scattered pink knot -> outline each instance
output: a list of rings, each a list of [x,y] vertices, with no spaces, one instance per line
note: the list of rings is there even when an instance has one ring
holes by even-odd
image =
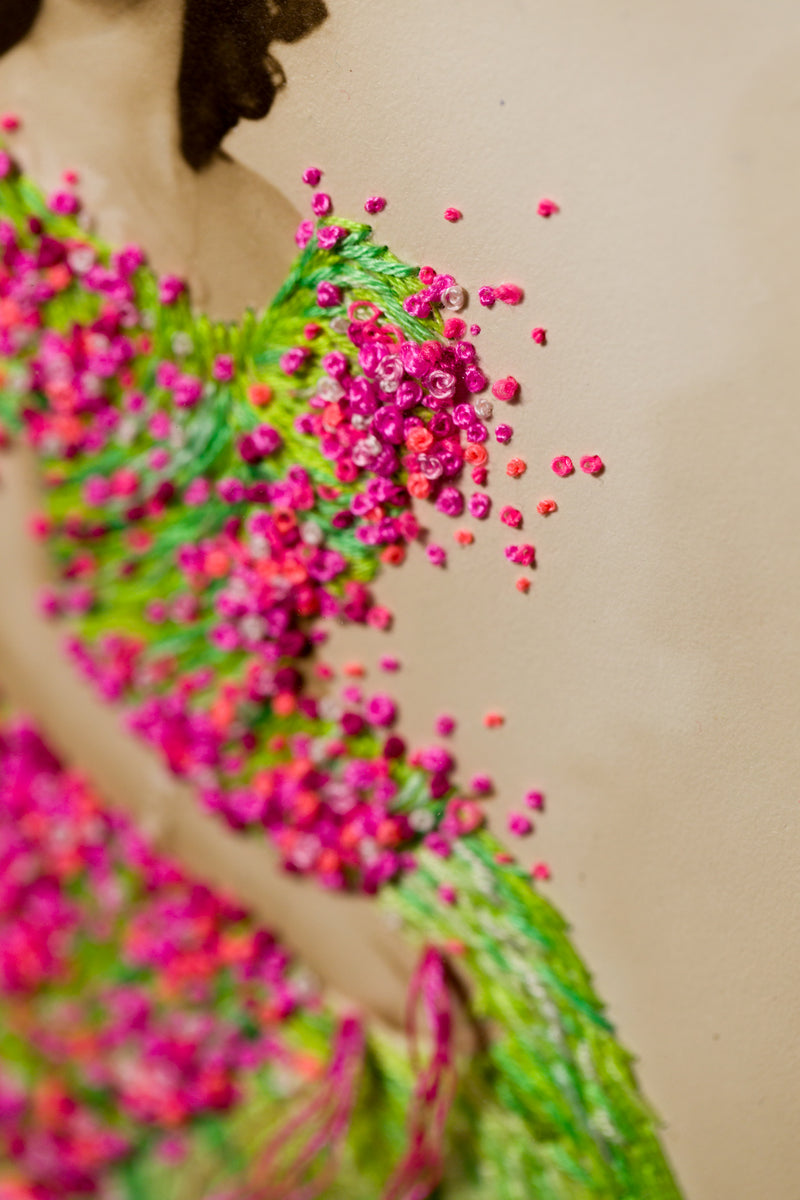
[[[507,402],[513,401],[516,397],[519,391],[519,383],[512,375],[496,381],[491,388],[492,394],[496,399]]]
[[[457,892],[455,888],[450,885],[443,885],[445,884],[439,886],[438,893],[443,902],[449,905],[454,905],[457,901]]]
[[[528,836],[533,830],[533,822],[523,813],[516,812],[510,814],[508,820],[508,828],[510,833],[515,836]]]
[[[527,463],[521,458],[515,457],[510,459],[506,467],[506,474],[510,477],[517,478],[524,474],[527,469]]]
[[[489,514],[491,507],[491,499],[486,493],[474,493],[469,499],[468,504],[468,508],[471,515],[479,520],[485,519]]]
[[[559,212],[561,207],[553,200],[548,198],[544,198],[539,201],[537,208],[538,215],[547,218]]]
[[[312,197],[311,206],[312,212],[317,216],[324,216],[331,212],[332,208],[332,199],[327,193],[319,192]]]
[[[347,234],[347,230],[343,227],[334,224],[321,226],[317,232],[317,242],[320,248],[325,249],[333,249]]]
[[[506,506],[501,510],[500,517],[501,521],[508,526],[514,528],[519,528],[522,524],[523,516],[521,511],[511,506]]]
[[[311,240],[313,233],[313,223],[309,220],[302,220],[298,226],[294,236],[296,244],[302,249],[306,247]]]
[[[528,807],[536,811],[541,811],[544,807],[544,794],[536,790],[527,792],[523,800]]]
[[[320,307],[336,307],[342,303],[342,291],[338,286],[328,281],[321,281],[317,287],[317,302]]]
[[[444,219],[450,222],[455,222],[463,218],[463,214],[459,209],[454,207],[449,207],[444,210]]]
[[[505,423],[501,423],[496,426],[495,431],[495,435],[496,441],[500,444],[507,444],[512,439],[513,433],[513,427]]]
[[[173,275],[165,275],[159,280],[158,289],[159,300],[162,304],[169,305],[173,304],[187,288],[184,281],[177,276]]]
[[[482,306],[490,308],[494,305],[497,299],[495,289],[490,286],[484,286],[479,289],[478,296],[479,301]]]
[[[81,205],[79,199],[72,192],[62,191],[58,191],[49,195],[48,202],[48,206],[51,211],[59,215],[71,216],[76,214],[80,209]]]
[[[542,515],[548,515],[557,510],[557,504],[553,499],[547,498],[538,502],[537,507],[537,511]]]
[[[507,559],[519,565],[528,566],[532,566],[535,560],[535,547],[529,544],[507,546],[504,552]]]
[[[312,187],[317,187],[322,177],[322,171],[317,167],[309,167],[303,172],[302,181],[306,184]]]
[[[232,356],[228,354],[221,354],[215,357],[212,369],[212,374],[214,379],[221,382],[227,382],[233,379],[234,373],[234,361]]]
[[[453,717],[444,713],[438,717],[435,724],[435,730],[438,736],[445,737],[452,735],[456,727],[456,723]]]
[[[444,320],[443,329],[444,337],[448,340],[460,341],[465,337],[467,325],[463,319],[456,317],[450,317]]]
[[[547,340],[547,330],[541,327],[536,327],[531,332],[531,336],[534,341],[535,342],[540,345],[545,345]]]
[[[433,544],[426,548],[426,554],[430,562],[435,566],[444,566],[446,563],[446,553],[443,547],[437,544]]]
[[[485,796],[491,794],[493,790],[493,781],[487,774],[476,774],[470,781],[470,791],[477,795]]]
[[[495,298],[508,305],[513,306],[520,304],[524,297],[523,289],[517,285],[508,283],[503,283],[494,289]]]
[[[515,582],[515,586],[517,590],[523,593],[527,593],[530,589],[531,583],[529,579],[525,577],[519,577]]]
[[[385,209],[387,202],[385,198],[380,196],[371,196],[365,201],[364,206],[365,211],[370,214],[376,214],[381,212]]]
[[[583,456],[580,460],[580,468],[584,473],[592,475],[598,475],[604,471],[604,464],[601,458],[596,455],[591,456]]]
[[[462,546],[466,546],[471,545],[474,541],[474,534],[469,529],[457,529],[454,534],[454,539],[456,543]]]
[[[565,477],[571,475],[574,471],[574,464],[570,457],[566,455],[562,455],[553,459],[551,463],[551,468],[555,474],[561,477]]]
[[[495,710],[491,710],[484,715],[483,723],[486,728],[497,728],[503,725],[505,721],[503,714]]]
[[[7,132],[13,132],[19,129],[21,121],[18,115],[10,112],[0,115],[0,128]]]
[[[470,336],[476,337],[480,334],[481,330],[480,325],[476,324],[472,324],[469,328]]]
[[[534,879],[542,881],[548,881],[551,877],[551,868],[544,862],[539,862],[534,864],[531,870],[531,874]]]

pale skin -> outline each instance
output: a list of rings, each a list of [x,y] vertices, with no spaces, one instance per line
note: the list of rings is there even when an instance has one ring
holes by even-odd
[[[241,165],[219,156],[203,172],[194,172],[179,155],[176,81],[180,56],[182,0],[46,0],[32,33],[0,62],[0,108],[21,113],[24,125],[14,136],[13,149],[25,170],[45,188],[54,187],[67,167],[79,172],[81,193],[96,232],[112,244],[138,241],[157,270],[188,278],[197,307],[222,319],[237,319],[248,305],[263,306],[282,282],[296,251],[293,234],[300,216],[277,189]],[[49,570],[45,550],[28,536],[27,526],[38,507],[35,461],[17,445],[0,459],[0,560],[4,565],[0,594],[0,686],[16,709],[31,714],[64,759],[90,777],[108,802],[135,814],[157,841],[195,873],[233,893],[283,938],[324,982],[336,1004],[356,1003],[379,1020],[397,1028],[403,1024],[407,985],[418,954],[386,922],[373,901],[320,890],[282,873],[267,843],[238,838],[202,812],[191,792],[164,769],[154,755],[126,731],[119,711],[100,700],[82,680],[62,652],[64,629],[38,615],[37,597]]]

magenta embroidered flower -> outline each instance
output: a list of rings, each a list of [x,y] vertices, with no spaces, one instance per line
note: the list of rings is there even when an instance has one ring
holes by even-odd
[[[310,352],[308,348],[304,347],[294,347],[283,355],[280,359],[280,366],[282,371],[287,375],[291,375],[295,374],[304,367],[310,356]]]
[[[491,498],[485,493],[476,492],[469,498],[468,507],[471,515],[477,519],[482,520],[488,517],[492,503]]]
[[[227,382],[233,379],[234,373],[234,358],[229,354],[220,354],[215,357],[212,369],[212,374],[214,379],[221,382]]]
[[[367,721],[371,724],[378,727],[385,727],[391,725],[396,718],[397,712],[396,705],[390,697],[384,694],[380,694],[372,697],[367,703],[365,713]]]
[[[508,283],[504,283],[497,286],[494,290],[495,298],[510,306],[515,306],[522,302],[524,295],[523,289],[517,285]]]
[[[587,474],[598,475],[604,471],[604,464],[601,458],[595,455],[581,457],[579,465],[582,471]]]
[[[426,548],[426,554],[429,561],[435,566],[444,566],[446,563],[446,552],[442,546],[437,544],[432,544]]]
[[[186,291],[186,285],[184,281],[177,276],[172,274],[168,274],[160,278],[158,285],[158,292],[159,300],[162,304],[169,305],[175,303],[180,296]]]
[[[504,506],[500,514],[500,518],[503,523],[513,528],[521,527],[523,518],[522,513],[517,509],[511,506]]]
[[[533,565],[535,558],[535,548],[529,544],[524,544],[520,546],[513,545],[505,548],[505,555],[508,560],[517,564],[527,566]]]
[[[334,224],[320,226],[317,231],[317,242],[320,248],[328,250],[334,248],[347,234],[347,230],[343,227]]]
[[[444,219],[452,223],[459,221],[463,215],[459,209],[454,207],[449,207],[444,210]]]
[[[51,194],[48,198],[48,207],[55,213],[59,215],[70,216],[74,215],[79,211],[81,206],[78,197],[71,192],[65,191],[58,191]]]
[[[538,215],[547,218],[560,211],[559,205],[553,200],[548,198],[544,198],[539,201],[537,208]]]
[[[491,389],[494,397],[499,400],[509,402],[515,399],[519,391],[519,382],[512,376],[508,376],[502,379],[496,380]]]
[[[507,824],[509,832],[515,836],[528,836],[533,830],[533,823],[524,813],[514,812],[509,815]]]
[[[295,241],[299,248],[304,249],[310,242],[314,232],[314,226],[312,221],[308,220],[302,220],[298,226],[294,234]]]
[[[464,511],[464,498],[462,493],[457,488],[450,486],[446,486],[440,491],[436,501],[436,506],[437,510],[451,517],[457,517]]]
[[[328,281],[321,281],[317,287],[317,303],[322,307],[334,307],[340,305],[342,301],[342,293],[340,288],[334,284]]]
[[[481,305],[490,309],[495,303],[497,298],[496,293],[494,288],[490,286],[484,286],[479,289],[478,298]]]
[[[566,455],[562,455],[553,459],[551,463],[551,468],[553,472],[562,477],[566,477],[574,472],[574,464],[570,457]]]
[[[513,438],[513,427],[504,423],[496,425],[495,432],[495,438],[499,444],[507,444]]]
[[[324,216],[331,212],[333,206],[331,198],[327,193],[319,192],[312,197],[311,205],[312,211],[316,216]]]
[[[302,178],[303,183],[313,187],[318,186],[322,177],[322,171],[317,167],[307,167],[303,173]]]
[[[172,387],[173,400],[178,408],[190,408],[197,404],[202,395],[203,389],[202,381],[198,378],[187,374],[179,376]]]
[[[364,206],[365,211],[370,214],[376,214],[381,212],[385,209],[387,201],[384,197],[378,196],[371,196],[365,201]]]

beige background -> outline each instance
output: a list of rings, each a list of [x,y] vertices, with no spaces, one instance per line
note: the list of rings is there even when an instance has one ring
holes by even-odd
[[[797,871],[800,866],[795,722],[798,682],[796,526],[800,163],[800,10],[794,0],[602,0],[436,0],[330,0],[332,18],[313,39],[279,53],[291,85],[268,121],[235,134],[230,148],[305,206],[300,170],[318,160],[341,213],[354,216],[373,191],[390,197],[377,231],[401,256],[453,271],[475,296],[480,284],[514,278],[528,289],[520,309],[468,310],[484,327],[479,344],[492,373],[517,375],[525,384],[511,450],[526,455],[531,468],[520,483],[493,472],[497,500],[558,498],[559,513],[527,523],[541,560],[530,596],[516,593],[499,523],[483,528],[473,549],[453,552],[447,573],[430,569],[420,554],[381,585],[400,620],[391,641],[406,663],[399,685],[407,731],[428,736],[436,713],[453,708],[461,719],[460,753],[467,769],[487,768],[498,778],[497,823],[533,784],[546,789],[550,808],[523,853],[553,864],[552,897],[567,912],[627,1043],[639,1053],[644,1086],[668,1123],[667,1142],[690,1200],[796,1200],[800,1197]],[[603,479],[555,479],[547,463],[561,453],[601,452],[609,467]],[[548,223],[532,215],[541,195],[554,195],[564,210]],[[491,706],[507,712],[505,729],[485,732],[480,717]],[[536,348],[527,332],[539,323],[549,328],[549,347]],[[451,227],[440,216],[449,203],[464,208],[465,220]],[[374,656],[388,644],[375,634]]]

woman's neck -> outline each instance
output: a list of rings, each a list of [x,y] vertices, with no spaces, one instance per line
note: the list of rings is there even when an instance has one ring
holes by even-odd
[[[176,0],[154,4],[146,0],[131,4],[98,4],[90,0],[46,0],[31,34],[0,62],[0,105],[17,110],[23,119],[16,149],[26,169],[46,187],[55,186],[65,168],[78,169],[82,178],[82,192],[90,208],[101,212],[131,188],[137,193],[145,184],[156,195],[191,193],[193,173],[180,157],[177,86],[180,58],[183,4]]]

